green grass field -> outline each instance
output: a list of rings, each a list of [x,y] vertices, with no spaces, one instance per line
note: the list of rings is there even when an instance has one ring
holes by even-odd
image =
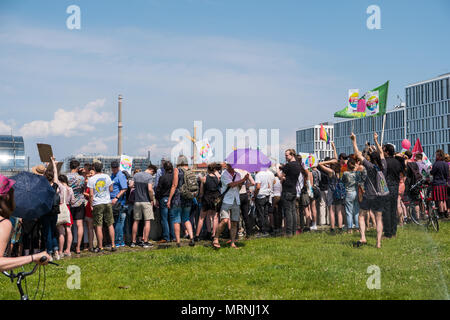
[[[375,232],[370,230],[368,238],[369,244],[361,248],[354,248],[351,244],[359,239],[357,234],[350,235],[346,234],[331,235],[326,232],[306,233],[290,238],[272,238],[254,239],[240,242],[241,250],[230,249],[224,244],[220,250],[214,251],[208,243],[202,243],[193,248],[186,246],[179,248],[172,247],[165,249],[138,249],[120,248],[116,253],[93,256],[85,255],[62,260],[59,267],[51,266],[46,267],[47,278],[44,299],[247,299],[299,299],[448,299],[450,257],[449,250],[450,222],[442,222],[440,233],[428,232],[419,226],[411,225],[399,229],[397,238],[383,241],[381,249],[375,249]],[[3,275],[0,279],[0,299],[19,299],[17,288]],[[70,275],[66,272],[69,265],[77,265],[81,271],[81,288],[69,290],[66,286]],[[366,283],[370,275],[366,272],[370,265],[377,265],[381,271],[381,289],[368,289]],[[38,278],[38,272],[28,279],[29,294],[34,293]]]

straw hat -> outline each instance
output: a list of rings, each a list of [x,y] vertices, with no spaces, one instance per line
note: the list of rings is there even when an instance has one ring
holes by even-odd
[[[44,175],[44,174],[46,170],[45,166],[43,165],[40,165],[33,167],[32,170],[33,173],[39,175]]]

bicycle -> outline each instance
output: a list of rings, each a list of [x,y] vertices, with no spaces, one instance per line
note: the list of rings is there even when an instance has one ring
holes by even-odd
[[[420,179],[416,184],[411,187],[411,192],[419,195],[419,215],[417,216],[415,208],[417,205],[416,201],[409,201],[404,203],[408,208],[407,212],[408,220],[410,220],[416,224],[426,227],[428,229],[431,225],[436,232],[440,231],[439,230],[438,212],[435,203],[432,198],[429,185],[427,183],[424,179]]]
[[[16,284],[18,288],[21,298],[20,300],[30,300],[28,294],[25,294],[25,293],[22,287],[22,281],[25,280],[25,285],[26,283],[26,277],[27,277],[35,273],[39,266],[37,263],[32,270],[33,271],[27,272],[20,272],[16,274],[15,274],[13,270],[10,270],[10,272],[5,271],[1,272],[6,276],[10,278],[10,279],[12,283],[16,277],[18,279],[17,280]],[[47,257],[43,256],[40,260],[41,263],[44,263],[47,259]],[[38,288],[37,286],[36,292],[36,294],[39,287],[40,280],[39,276]],[[51,264],[58,266],[59,265],[53,262],[48,262]],[[45,275],[44,277],[44,292],[45,290]],[[44,270],[44,276],[45,274],[45,268]],[[37,295],[35,294],[34,298]]]

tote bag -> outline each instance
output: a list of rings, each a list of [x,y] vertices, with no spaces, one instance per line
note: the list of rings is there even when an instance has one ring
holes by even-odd
[[[70,223],[71,221],[70,217],[70,213],[69,209],[66,204],[65,199],[66,193],[64,190],[63,195],[63,202],[59,204],[60,213],[58,214],[57,225]]]

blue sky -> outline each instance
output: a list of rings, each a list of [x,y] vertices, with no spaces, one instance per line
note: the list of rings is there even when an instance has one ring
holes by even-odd
[[[280,129],[280,147],[295,147],[295,129],[333,119],[333,113],[344,107],[348,88],[360,88],[363,92],[390,80],[389,107],[398,102],[397,95],[403,98],[405,85],[431,78],[450,71],[448,31],[450,27],[450,2],[445,0],[426,1],[350,1],[223,1],[213,0],[127,1],[43,1],[1,0],[0,5],[0,131],[25,135],[26,151],[34,164],[38,159],[35,142],[51,143],[58,158],[83,152],[116,153],[117,94],[124,95],[124,153],[144,156],[151,149],[153,161],[170,154],[172,131],[178,128],[192,129],[194,120],[202,120],[204,128]],[[74,3],[81,8],[81,30],[67,30],[66,25],[66,8]],[[381,8],[381,30],[368,30],[366,8],[373,3]]]

